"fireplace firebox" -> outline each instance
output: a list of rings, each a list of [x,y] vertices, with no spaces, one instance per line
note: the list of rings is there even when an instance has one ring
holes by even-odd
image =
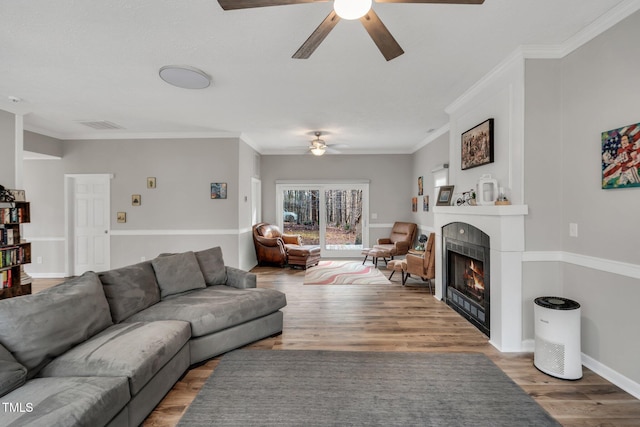
[[[442,228],[443,244],[443,293],[446,303],[466,318],[481,331],[488,336],[490,335],[490,284],[489,265],[490,245],[489,236],[477,228],[469,224],[458,222],[447,224]]]

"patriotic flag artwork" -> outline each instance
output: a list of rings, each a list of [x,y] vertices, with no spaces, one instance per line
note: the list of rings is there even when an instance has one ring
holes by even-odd
[[[602,147],[602,189],[634,187],[640,187],[640,123],[621,128],[603,132],[601,137]]]

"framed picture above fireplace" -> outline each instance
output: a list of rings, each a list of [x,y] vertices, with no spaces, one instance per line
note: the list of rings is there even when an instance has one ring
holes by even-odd
[[[490,118],[465,132],[461,136],[461,169],[464,170],[487,164],[494,162],[494,119]]]

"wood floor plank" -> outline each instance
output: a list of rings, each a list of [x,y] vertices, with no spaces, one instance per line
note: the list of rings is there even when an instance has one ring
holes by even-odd
[[[272,350],[293,349],[307,350],[366,351],[456,352],[478,352],[486,354],[516,383],[565,427],[623,427],[640,426],[640,401],[586,368],[583,379],[576,381],[567,381],[548,376],[534,367],[532,353],[501,353],[488,343],[488,338],[446,305],[433,297],[429,292],[428,286],[401,286],[399,280],[393,280],[391,285],[302,285],[305,271],[267,267],[257,267],[252,271],[258,275],[258,287],[277,289],[286,293],[288,304],[284,309],[284,328],[282,334],[251,344],[245,348]],[[143,423],[145,427],[174,427],[220,361],[218,357],[189,370]]]

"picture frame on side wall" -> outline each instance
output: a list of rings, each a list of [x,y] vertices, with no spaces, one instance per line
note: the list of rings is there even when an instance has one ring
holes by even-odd
[[[227,183],[211,183],[211,199],[226,199],[227,197]]]
[[[448,185],[446,186],[441,186],[439,190],[438,197],[436,205],[439,206],[450,206],[453,197],[454,185]]]
[[[464,170],[480,166],[494,162],[494,119],[490,118],[461,134],[461,169]]]
[[[602,132],[601,137],[602,150],[601,155],[602,185],[602,189],[610,189],[636,187],[640,187],[640,123],[637,123],[608,131]]]

